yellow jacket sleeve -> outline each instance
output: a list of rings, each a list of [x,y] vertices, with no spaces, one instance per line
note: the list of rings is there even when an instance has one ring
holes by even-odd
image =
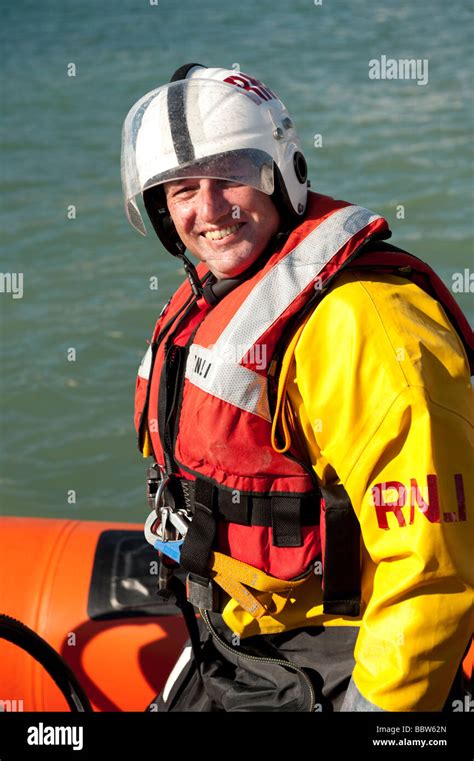
[[[338,479],[344,484],[360,522],[362,537],[362,574],[364,611],[356,647],[353,681],[364,699],[385,711],[439,711],[443,706],[473,630],[473,543],[474,508],[472,392],[465,350],[440,305],[416,286],[400,277],[344,274],[307,321],[299,337],[286,389],[299,434],[305,441],[315,472],[324,484]]]

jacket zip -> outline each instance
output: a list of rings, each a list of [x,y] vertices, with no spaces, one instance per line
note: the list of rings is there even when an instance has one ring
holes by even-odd
[[[169,375],[177,359],[179,360],[178,370],[173,380],[173,395],[170,404],[166,403],[162,445],[164,458],[167,472],[172,473],[176,467],[176,463],[174,457],[174,430],[176,423],[176,405],[179,395],[182,378],[183,369],[185,365],[187,354],[188,344],[184,347],[174,344],[173,340],[181,324],[192,311],[196,303],[196,299],[189,303],[187,308],[181,316],[179,322],[174,326],[174,330],[168,337],[165,347],[165,353],[163,366],[161,372],[166,374],[166,398],[170,389],[170,382]],[[160,420],[159,410],[160,398],[158,393],[158,409],[157,419]]]
[[[299,674],[303,679],[308,689],[310,696],[310,707],[308,712],[313,712],[316,704],[315,694],[314,689],[310,680],[303,670],[291,662],[286,660],[261,656],[253,656],[246,653],[237,648],[231,648],[219,635],[210,621],[207,610],[199,609],[200,614],[212,638],[216,640],[222,648],[229,652],[235,657],[237,652],[239,658],[243,658],[255,662],[259,662],[272,663],[280,665],[290,669]]]
[[[181,396],[185,381],[184,377],[186,365],[190,347],[198,328],[202,323],[203,319],[195,329],[184,346],[180,346],[170,343],[169,348],[169,364],[166,372],[170,371],[178,358],[179,362],[178,367],[173,378],[173,396],[169,408],[166,412],[165,437],[165,447],[167,451],[165,455],[170,472],[176,470],[175,449],[178,420],[180,409]]]
[[[173,380],[173,396],[169,405],[169,409],[165,411],[166,418],[165,427],[165,446],[168,456],[171,461],[170,464],[173,469],[174,461],[174,454],[172,444],[172,430],[174,419],[179,378],[181,368],[181,363],[178,364],[177,372],[174,373],[174,367],[180,355],[180,347],[171,344],[169,351],[169,357],[164,358],[167,365],[167,373],[174,374]],[[172,383],[167,382],[167,391],[169,392]]]

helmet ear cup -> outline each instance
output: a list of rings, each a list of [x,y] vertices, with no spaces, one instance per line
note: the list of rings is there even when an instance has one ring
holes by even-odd
[[[161,184],[143,191],[143,200],[149,218],[157,235],[167,250],[175,256],[179,256],[185,251],[185,247],[178,235],[167,206],[164,188]]]
[[[306,160],[302,152],[296,151],[293,157],[294,168],[297,179],[302,184],[306,183],[308,174],[308,169]]]
[[[274,182],[275,188],[271,198],[280,215],[281,221],[280,232],[288,231],[294,228],[301,219],[301,214],[304,210],[304,206],[298,212],[294,209],[285,183],[278,165],[274,164]],[[300,154],[303,160],[305,167],[306,163],[303,154]]]

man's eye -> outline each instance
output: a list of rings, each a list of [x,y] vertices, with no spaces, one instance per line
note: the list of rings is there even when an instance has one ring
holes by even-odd
[[[171,198],[181,198],[190,194],[195,190],[195,186],[189,185],[178,188],[172,192]]]

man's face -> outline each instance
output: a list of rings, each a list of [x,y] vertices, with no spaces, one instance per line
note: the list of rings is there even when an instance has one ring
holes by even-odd
[[[280,221],[278,213],[269,196],[251,187],[217,179],[202,178],[180,180],[164,183],[168,208],[179,236],[188,250],[208,267],[219,280],[237,276],[247,269],[262,253],[273,235],[278,231]]]

